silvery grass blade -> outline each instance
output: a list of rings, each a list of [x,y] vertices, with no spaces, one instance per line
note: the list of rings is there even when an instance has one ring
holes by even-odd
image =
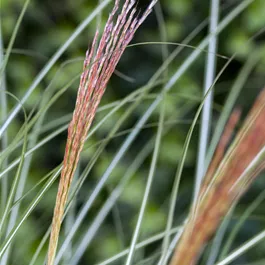
[[[194,201],[197,198],[204,175],[206,170],[205,165],[205,160],[210,130],[212,111],[212,105],[214,93],[214,89],[212,89],[206,99],[202,110],[201,121],[199,144],[197,157],[196,174],[196,183],[194,193]],[[208,50],[209,51],[207,55],[205,68],[204,87],[204,94],[206,94],[209,87],[211,87],[215,77],[216,59],[216,54],[218,43],[218,35],[212,35],[209,43]],[[218,25],[219,15],[219,10],[220,0],[211,0],[210,17],[209,34],[212,34],[216,29]]]
[[[108,82],[115,69],[116,66],[125,49],[132,39],[137,29],[151,12],[156,0],[152,1],[142,16],[136,16],[135,0],[126,0],[120,14],[115,18],[119,5],[119,0],[116,0],[113,10],[110,14],[100,41],[97,48],[98,36],[98,30],[96,33],[90,50],[87,54],[84,63],[83,72],[81,76],[76,102],[76,106],[74,111],[72,120],[68,128],[68,137],[66,145],[63,166],[55,205],[48,254],[48,265],[53,265],[58,241],[59,233],[70,185],[71,184],[88,131],[93,120],[98,106],[106,88]]]
[[[264,122],[265,108],[265,88],[256,100],[241,129],[238,133],[233,142],[221,161],[220,160],[220,153],[222,156],[224,145],[227,145],[227,140],[223,140],[219,147],[213,160],[201,189],[198,201],[194,208],[197,210],[192,209],[187,223],[181,238],[174,253],[171,263],[173,265],[177,264],[190,265],[195,264],[202,248],[207,242],[217,228],[223,217],[229,210],[233,203],[238,200],[254,179],[264,168],[264,159],[256,159],[257,155],[264,149],[265,141],[265,126]],[[237,122],[239,114],[235,111],[230,120],[228,127],[227,139],[229,139],[234,126]],[[218,168],[215,161],[220,161]]]
[[[27,146],[28,136],[27,130],[26,129],[24,137],[20,163],[17,170],[16,174],[12,183],[10,191],[6,201],[5,208],[2,215],[1,214],[0,223],[0,239],[3,235],[3,234],[6,222],[10,213],[10,210],[12,206],[14,199],[15,194],[21,174],[24,162],[25,155]],[[22,105],[23,115],[24,113],[25,124],[27,124],[28,120],[28,118],[25,110],[23,106]],[[19,101],[14,95],[9,92],[5,91],[5,93],[17,100],[19,103]],[[1,159],[1,154],[0,157]]]

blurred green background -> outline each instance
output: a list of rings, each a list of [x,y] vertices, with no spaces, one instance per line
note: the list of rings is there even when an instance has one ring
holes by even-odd
[[[19,98],[24,95],[36,76],[56,51],[67,39],[75,29],[98,5],[98,1],[86,0],[44,0],[32,0],[20,27],[6,70],[6,84],[9,91]],[[165,123],[153,186],[141,231],[141,240],[165,230],[170,194],[177,166],[182,156],[183,144],[196,110],[202,98],[206,52],[205,51],[165,97]],[[265,35],[261,31],[265,25],[265,0],[256,0],[225,29],[218,37],[218,54],[229,57],[237,53],[235,58],[224,71],[216,85],[215,92],[212,128],[214,128],[227,95],[239,72],[256,50],[261,50],[259,62],[244,85],[237,103],[246,113],[259,91],[264,85],[265,62],[264,47]],[[58,60],[42,81],[24,106],[28,113],[37,106],[43,95],[49,91],[52,95],[61,90],[69,83],[73,82],[50,109],[45,116],[44,125],[66,115],[65,123],[69,121],[74,106],[82,64],[86,50],[90,45],[97,26],[102,29],[112,5],[111,3],[74,41]],[[144,160],[129,182],[113,210],[107,217],[79,264],[96,264],[129,246],[136,222],[146,183],[152,156],[151,151]],[[180,43],[201,23],[208,18],[210,4],[208,0],[160,0],[155,10],[136,34],[132,43],[147,42],[163,42]],[[144,44],[138,46],[130,47],[126,50],[109,84],[100,106],[122,99],[146,83],[161,65],[167,55],[177,47],[172,44]],[[36,209],[21,228],[14,243],[9,264],[28,264],[51,221],[58,181],[40,201]],[[74,209],[71,216],[74,217],[88,198],[96,184],[102,176],[128,133],[150,104],[161,89],[161,85],[155,88],[149,94],[124,122],[119,130],[121,134],[112,139],[93,167],[76,198]],[[73,246],[85,232],[100,208],[148,141],[156,136],[160,108],[157,108],[129,150],[119,163],[73,240]],[[67,134],[66,130],[34,152],[24,193],[29,190],[46,174],[62,162]],[[189,209],[193,191],[199,125],[196,126],[186,161],[177,202],[174,225],[180,225]],[[7,47],[9,41],[23,4],[22,0],[2,0],[0,9],[4,47]],[[88,141],[82,155],[78,172],[82,172],[96,151],[97,145],[108,133],[119,120],[128,106],[116,112]],[[245,223],[232,247],[238,246],[261,230],[265,223],[264,216],[265,212],[262,203]],[[239,217],[253,200],[262,192],[265,183],[260,177],[240,202],[234,213],[228,232],[232,229]],[[136,253],[139,264],[155,264],[159,256],[155,254],[160,241]],[[265,242],[248,252],[231,264],[246,264],[264,258]],[[162,76],[166,82],[194,49],[186,46]],[[8,130],[10,142],[25,120],[21,112]],[[221,5],[221,19],[242,1],[222,0]],[[20,212],[24,211],[36,193],[35,189],[22,200]],[[189,44],[195,47],[208,33],[207,26]],[[218,73],[228,60],[217,56],[217,71]],[[45,245],[36,264],[42,264],[46,255],[47,245]],[[97,113],[95,124],[107,114],[108,110]],[[17,102],[9,98],[9,112]],[[19,149],[10,156],[10,162],[22,151]],[[50,133],[51,129],[39,135],[39,141]],[[142,8],[146,7],[148,1],[139,1],[138,6]],[[154,259],[142,262],[148,255]],[[12,180],[15,170],[7,176]],[[112,264],[124,264],[122,259]],[[62,229],[62,237],[67,229]],[[162,18],[162,23],[157,22]],[[67,254],[65,258],[67,265]]]

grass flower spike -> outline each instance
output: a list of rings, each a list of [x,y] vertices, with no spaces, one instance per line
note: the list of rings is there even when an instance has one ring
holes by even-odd
[[[68,135],[63,163],[63,167],[59,184],[54,213],[48,253],[48,265],[52,265],[54,261],[61,224],[68,193],[70,185],[74,175],[85,140],[87,134],[96,112],[98,106],[106,88],[108,82],[115,69],[116,66],[125,49],[132,39],[137,29],[151,12],[156,0],[152,1],[141,17],[136,16],[136,0],[126,0],[123,6],[120,14],[116,17],[119,6],[119,0],[116,0],[113,10],[110,14],[100,41],[98,42],[98,30],[96,33],[90,50],[86,55],[84,63],[83,72],[80,79],[80,83],[74,113],[68,129]]]
[[[234,111],[231,116],[217,149],[213,160],[205,177],[204,182],[201,188],[199,197],[196,203],[192,209],[180,240],[177,246],[170,265],[191,265],[196,264],[202,249],[217,228],[220,222],[234,202],[236,202],[249,186],[253,180],[265,167],[264,158],[257,161],[250,171],[249,167],[264,148],[265,142],[265,125],[264,121],[265,113],[265,88],[257,99],[242,127],[232,143],[226,154],[222,157],[227,144],[232,134],[232,132],[239,118],[239,111]]]

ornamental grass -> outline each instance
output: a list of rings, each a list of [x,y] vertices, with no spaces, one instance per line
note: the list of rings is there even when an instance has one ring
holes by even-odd
[[[74,175],[87,134],[96,113],[97,108],[104,93],[108,83],[125,49],[132,39],[136,31],[151,12],[156,0],[152,1],[146,10],[141,16],[136,16],[136,0],[126,0],[119,15],[116,18],[116,14],[119,8],[119,0],[116,0],[112,11],[109,16],[100,41],[98,42],[99,31],[97,31],[90,49],[87,53],[85,59],[76,101],[75,109],[73,113],[73,116],[68,128],[68,136],[65,151],[63,166],[56,199],[48,252],[48,265],[52,265],[54,262],[59,234],[65,207],[70,186]]]
[[[204,183],[202,184],[198,198],[192,208],[180,240],[177,245],[171,261],[169,265],[189,265],[196,264],[200,256],[201,251],[218,227],[223,218],[228,212],[230,208],[240,197],[264,168],[265,164],[265,160],[261,156],[265,143],[265,125],[264,121],[265,113],[265,89],[263,89],[253,106],[240,130],[226,152],[225,151],[235,127],[239,119],[240,114],[240,110],[235,110],[232,114],[221,139],[218,146],[214,157],[205,176]]]

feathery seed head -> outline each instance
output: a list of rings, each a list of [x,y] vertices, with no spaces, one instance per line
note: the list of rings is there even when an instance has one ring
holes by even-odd
[[[215,155],[209,168],[201,188],[199,197],[194,207],[190,213],[187,223],[185,225],[184,231],[178,244],[172,259],[170,265],[191,265],[195,264],[202,248],[207,242],[217,228],[222,218],[226,214],[233,203],[239,198],[254,179],[265,167],[264,154],[262,159],[258,160],[250,172],[246,172],[251,164],[260,152],[265,150],[265,125],[264,121],[265,113],[265,90],[264,88],[255,102],[244,123],[227,152],[224,154],[225,149],[234,128],[239,118],[239,112],[237,111],[232,114],[216,151]]]
[[[157,0],[152,1],[142,16],[135,16],[136,11],[135,0],[126,0],[120,13],[115,21],[116,14],[118,10],[120,1],[116,0],[112,11],[110,14],[104,29],[101,39],[97,46],[99,33],[100,32],[96,31],[90,50],[87,51],[83,66],[83,73],[81,74],[74,113],[68,128],[68,136],[66,145],[62,171],[56,200],[48,253],[48,265],[52,265],[54,261],[59,233],[65,206],[69,189],[85,140],[86,136],[94,117],[98,106],[106,88],[108,82],[125,49],[132,39],[136,31],[150,13]]]

